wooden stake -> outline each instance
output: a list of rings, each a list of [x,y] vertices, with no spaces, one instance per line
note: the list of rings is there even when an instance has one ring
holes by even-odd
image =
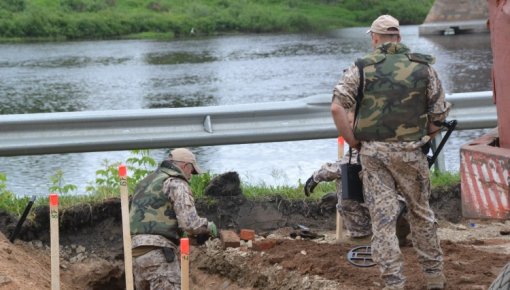
[[[343,220],[337,208],[336,213],[336,239],[339,240],[342,238],[343,232]],[[342,136],[338,137],[338,160],[342,159],[344,155],[344,140]],[[338,193],[341,189],[342,188],[338,188],[338,182],[337,184],[337,191]]]
[[[132,266],[132,252],[131,245],[132,247],[130,232],[129,207],[128,189],[127,176],[127,170],[125,165],[120,165],[119,168],[120,188],[122,220],[123,232],[124,259],[125,265],[125,270],[126,290],[133,290],[134,288]]]
[[[180,242],[181,262],[181,290],[189,290],[189,239],[187,238],[181,238]]]
[[[60,290],[60,280],[59,257],[59,226],[58,195],[54,193],[49,195],[50,211],[50,237],[51,249],[50,247],[51,255],[51,290]]]

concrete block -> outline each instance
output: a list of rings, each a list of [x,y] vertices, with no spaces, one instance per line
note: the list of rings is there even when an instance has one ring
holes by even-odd
[[[467,218],[472,218],[483,219],[488,218],[506,220],[510,218],[510,149],[500,148],[493,145],[499,134],[494,130],[462,146],[460,151],[461,157],[460,173],[461,177],[461,199],[463,216]]]

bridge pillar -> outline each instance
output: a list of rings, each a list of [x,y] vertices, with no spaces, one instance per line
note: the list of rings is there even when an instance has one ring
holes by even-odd
[[[419,35],[446,35],[466,33],[484,33],[488,32],[486,21],[488,17],[487,0],[458,0],[454,1],[448,0],[436,0],[430,10],[423,24],[419,26]]]
[[[491,33],[491,43],[493,55],[493,98],[497,108],[498,127],[490,133],[461,147],[461,163],[460,167],[463,216],[470,218],[483,218],[510,219],[510,115],[508,111],[510,107],[510,52],[508,48],[510,44],[510,0],[488,0],[489,12],[489,25]]]

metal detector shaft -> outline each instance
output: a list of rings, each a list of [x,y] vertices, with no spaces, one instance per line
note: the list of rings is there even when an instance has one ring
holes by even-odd
[[[36,198],[36,197],[34,194],[29,201],[22,215],[17,224],[15,229],[10,236],[9,239],[11,243],[14,243],[16,237],[21,229],[21,227],[25,220]]]
[[[455,128],[457,124],[457,120],[453,120],[451,121],[446,121],[441,123],[441,126],[448,128],[447,132],[445,134],[440,143],[437,147],[432,156],[427,156],[427,159],[429,164],[429,168],[433,165],[446,142]]]

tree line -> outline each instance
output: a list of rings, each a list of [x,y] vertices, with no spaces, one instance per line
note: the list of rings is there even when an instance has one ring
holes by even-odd
[[[187,37],[191,35],[210,35],[228,33],[284,33],[324,31],[337,28],[367,25],[380,14],[391,14],[400,20],[402,24],[418,24],[423,22],[434,0],[251,0],[70,0],[1,0],[0,5],[0,37],[4,40],[50,39],[57,40],[91,39],[140,38],[164,38]]]

